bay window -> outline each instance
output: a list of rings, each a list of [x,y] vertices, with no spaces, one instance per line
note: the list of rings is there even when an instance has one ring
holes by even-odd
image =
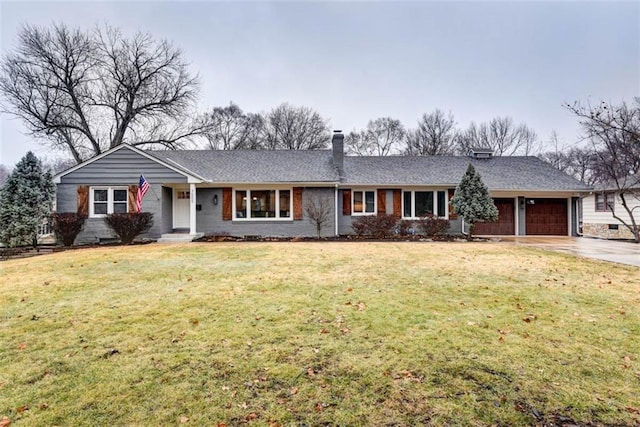
[[[248,190],[235,190],[234,205],[234,219],[290,219],[292,210],[292,198],[290,189],[270,189]]]
[[[436,216],[445,218],[447,215],[447,191],[423,191],[413,190],[411,191],[403,191],[402,206],[403,218],[417,218],[431,216]]]

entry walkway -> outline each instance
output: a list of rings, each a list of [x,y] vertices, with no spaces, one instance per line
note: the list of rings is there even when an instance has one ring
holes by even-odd
[[[510,241],[520,245],[531,246],[569,254],[640,267],[640,244],[623,241],[604,240],[584,237],[569,237],[523,236],[521,237],[499,237],[503,241]]]

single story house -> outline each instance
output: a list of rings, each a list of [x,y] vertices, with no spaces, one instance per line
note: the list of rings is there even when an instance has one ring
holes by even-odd
[[[627,205],[632,211],[636,224],[640,225],[640,178],[631,176],[629,180],[635,178],[636,182],[624,183],[621,187],[625,188],[624,192],[620,191],[619,187],[614,185],[604,185],[598,186],[583,198],[583,224],[582,229],[584,236],[611,239],[635,239],[629,228],[613,217],[614,213],[628,224],[632,224],[630,215],[622,204],[621,194],[623,194]]]
[[[316,229],[306,216],[305,207],[313,198],[321,198],[332,205],[332,220],[321,232],[326,236],[352,233],[351,222],[359,216],[386,213],[405,219],[434,215],[448,219],[453,232],[463,231],[464,223],[452,212],[449,202],[469,163],[473,164],[492,194],[500,214],[498,222],[477,225],[476,234],[500,235],[578,235],[579,206],[582,195],[590,188],[535,157],[494,157],[487,151],[472,151],[469,156],[404,156],[360,157],[344,156],[344,135],[335,132],[330,150],[304,151],[263,151],[249,150],[227,151],[198,150],[160,151],[143,150],[126,144],[120,145],[55,176],[57,187],[57,212],[80,212],[88,216],[83,232],[78,237],[77,242],[93,242],[112,237],[102,218],[108,213],[134,211],[138,179],[142,173],[150,185],[141,210],[154,213],[154,225],[147,236],[153,238],[174,233],[215,233],[239,236],[315,236]]]

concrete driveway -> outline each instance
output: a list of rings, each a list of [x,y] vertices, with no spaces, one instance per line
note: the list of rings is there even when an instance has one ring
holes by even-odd
[[[570,237],[522,236],[524,237],[504,237],[499,240],[506,241],[511,241],[519,245],[531,246],[554,251],[612,262],[630,265],[640,267],[640,244],[637,244],[624,241],[605,240],[582,237],[578,238]]]

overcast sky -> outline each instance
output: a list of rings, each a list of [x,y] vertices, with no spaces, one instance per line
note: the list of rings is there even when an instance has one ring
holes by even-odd
[[[577,122],[561,105],[566,101],[629,101],[640,94],[640,2],[545,1],[389,2],[219,2],[207,1],[15,2],[0,0],[0,43],[3,56],[15,46],[16,34],[23,23],[47,26],[56,21],[86,28],[105,22],[131,34],[139,30],[151,33],[155,38],[167,38],[183,49],[192,71],[201,75],[202,87],[199,101],[200,111],[234,102],[247,112],[263,112],[283,102],[311,107],[330,120],[332,128],[347,131],[364,128],[369,120],[387,116],[401,120],[406,127],[413,128],[421,115],[437,108],[452,112],[460,128],[506,114],[531,126],[545,142],[555,128],[561,140],[572,144],[580,138]],[[29,149],[41,157],[54,155],[25,134],[20,121],[1,114],[0,164],[14,165]]]

